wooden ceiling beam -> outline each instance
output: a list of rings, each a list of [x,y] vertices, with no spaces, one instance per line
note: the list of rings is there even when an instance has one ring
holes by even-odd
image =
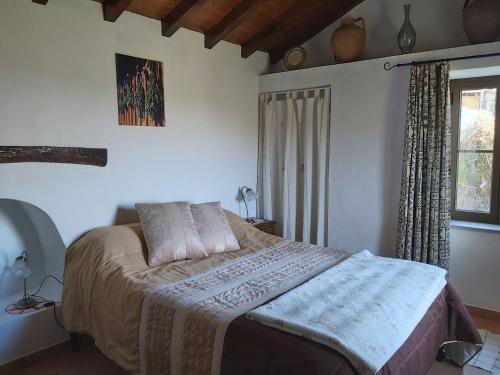
[[[300,0],[280,16],[272,23],[254,36],[248,41],[241,46],[241,56],[246,59],[258,50],[264,50],[270,46],[274,45],[276,41],[282,38],[282,33],[295,22],[297,18],[301,16],[306,9],[320,0],[301,1]]]
[[[46,5],[48,2],[48,0],[32,0],[32,2],[43,5]]]
[[[243,21],[245,17],[256,9],[260,5],[267,0],[243,0],[235,7],[205,34],[205,47],[209,49],[213,48],[216,44],[226,37],[230,33]]]
[[[171,37],[182,25],[183,20],[184,20],[188,13],[198,2],[198,0],[181,0],[177,5],[162,21],[162,35],[167,37]]]
[[[103,4],[103,8],[104,20],[110,22],[115,22],[122,14],[132,2],[134,0],[108,0]]]
[[[308,25],[301,30],[295,37],[293,37],[287,42],[279,46],[271,51],[270,56],[271,64],[274,64],[281,60],[286,52],[291,48],[295,46],[300,46],[312,38],[328,26],[339,19],[364,0],[348,1],[344,1],[342,2],[336,2],[337,6],[336,8],[331,7],[330,9],[335,9],[334,12],[325,12],[325,16],[317,19],[313,26]]]

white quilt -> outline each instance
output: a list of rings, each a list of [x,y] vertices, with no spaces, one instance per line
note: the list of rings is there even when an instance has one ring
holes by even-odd
[[[247,314],[248,318],[290,333],[302,336],[331,347],[348,358],[361,374],[376,374],[405,342],[446,284],[445,271],[436,267],[414,262],[385,258],[372,255],[369,251],[365,250],[350,257],[303,284],[272,301],[253,310]]]

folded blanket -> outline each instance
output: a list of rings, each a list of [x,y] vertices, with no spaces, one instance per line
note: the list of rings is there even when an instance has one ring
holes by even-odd
[[[350,254],[327,248],[288,241],[283,241],[278,244],[253,254],[239,258],[200,274],[177,282],[160,285],[147,292],[142,305],[140,339],[141,374],[152,374],[156,375],[169,374],[219,374],[225,332],[232,320],[277,296],[301,284],[339,262]]]
[[[352,256],[335,266],[272,301],[253,310],[247,314],[248,318],[290,333],[302,336],[333,348],[348,358],[361,374],[376,374],[408,338],[438,295],[446,285],[445,271],[436,267],[414,262],[378,257],[366,250]]]

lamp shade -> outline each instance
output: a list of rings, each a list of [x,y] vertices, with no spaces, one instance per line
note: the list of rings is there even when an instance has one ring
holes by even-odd
[[[245,193],[245,197],[246,201],[253,201],[257,199],[258,198],[258,194],[253,190],[251,189],[247,189]]]
[[[18,277],[27,278],[31,275],[31,271],[29,267],[26,264],[26,260],[22,257],[17,257],[14,264],[12,267],[12,271],[14,275]]]

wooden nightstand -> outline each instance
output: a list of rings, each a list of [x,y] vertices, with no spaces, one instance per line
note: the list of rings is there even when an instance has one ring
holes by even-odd
[[[254,219],[258,222],[252,224],[253,226],[262,231],[272,235],[276,235],[276,221],[272,220]]]

